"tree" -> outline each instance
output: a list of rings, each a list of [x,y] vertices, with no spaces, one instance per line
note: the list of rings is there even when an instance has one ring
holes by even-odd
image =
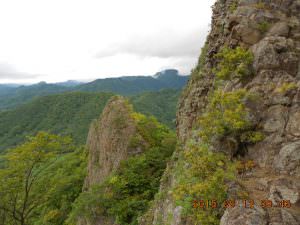
[[[45,173],[48,167],[52,165],[61,154],[74,151],[75,147],[72,145],[72,141],[70,138],[53,135],[43,132],[39,132],[35,137],[31,137],[23,144],[9,151],[4,157],[4,167],[0,169],[0,223],[7,225],[14,224],[25,225],[32,224],[32,220],[36,217],[38,217],[38,208],[42,206],[47,201],[49,185],[51,179]]]

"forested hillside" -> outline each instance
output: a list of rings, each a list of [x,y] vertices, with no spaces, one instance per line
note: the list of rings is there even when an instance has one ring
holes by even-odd
[[[133,104],[135,111],[142,113],[146,115],[154,115],[158,120],[158,121],[167,125],[171,128],[175,128],[175,124],[176,110],[177,102],[181,92],[181,90],[176,90],[169,89],[156,92],[147,92],[130,97],[130,102]]]
[[[48,84],[44,82],[40,82],[40,83],[28,86],[22,86],[14,88],[8,88],[7,87],[5,91],[0,92],[0,110],[3,109],[12,108],[25,103],[36,97],[59,93],[70,90],[67,87],[54,84]]]
[[[24,143],[10,150],[8,153],[1,157],[0,178],[0,193],[1,197],[0,206],[0,225],[11,225],[15,224],[22,225],[63,225],[72,209],[72,204],[81,192],[86,170],[86,153],[83,147],[74,145],[71,138],[54,135],[43,132],[39,132],[36,136],[28,138]]]
[[[22,142],[26,136],[35,134],[39,131],[48,131],[56,134],[71,135],[76,143],[85,144],[89,126],[92,120],[98,117],[107,101],[114,94],[110,93],[98,93],[70,92],[66,93],[40,97],[26,104],[11,110],[0,112],[0,151]],[[164,90],[159,92],[148,92],[131,97],[130,100],[133,104],[136,111],[149,115],[153,115],[158,118],[160,122],[167,124],[170,127],[174,128],[174,123],[177,100],[180,92],[179,90]]]

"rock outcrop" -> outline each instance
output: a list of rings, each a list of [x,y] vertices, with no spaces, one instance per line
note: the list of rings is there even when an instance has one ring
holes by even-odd
[[[115,96],[110,99],[103,111],[100,118],[96,121],[93,122],[90,128],[87,141],[87,147],[89,152],[88,167],[88,174],[85,181],[85,188],[88,189],[93,185],[102,183],[106,177],[110,175],[112,171],[116,170],[119,166],[120,162],[125,159],[135,151],[129,147],[130,137],[134,135],[136,131],[135,123],[131,115],[132,111],[126,99],[119,96]]]
[[[84,191],[88,190],[95,185],[100,185],[110,174],[118,169],[122,160],[126,160],[131,154],[137,154],[137,149],[131,149],[130,142],[131,138],[136,132],[136,125],[134,120],[132,117],[132,109],[127,100],[120,96],[115,96],[110,99],[98,120],[93,121],[90,128],[87,141],[87,148],[89,153],[87,174],[84,186]],[[113,225],[115,220],[99,215],[96,220],[90,221],[84,218],[80,218],[77,224],[80,225]]]
[[[205,110],[208,102],[209,94],[212,90],[215,77],[213,68],[216,68],[218,61],[214,56],[225,46],[235,49],[238,45],[252,52],[253,56],[253,76],[245,81],[233,80],[226,85],[226,91],[230,91],[243,88],[259,96],[259,101],[251,108],[256,128],[266,136],[263,141],[248,146],[244,159],[251,160],[257,165],[248,176],[238,178],[250,198],[256,203],[254,208],[236,207],[232,209],[227,209],[220,221],[221,225],[290,224],[300,224],[300,181],[299,177],[300,171],[300,75],[300,0],[218,0],[213,7],[212,27],[207,39],[206,45],[199,60],[199,65],[195,68],[188,84],[181,97],[177,114],[177,135],[183,146],[189,140],[198,141],[196,131],[199,117]],[[181,205],[176,205],[171,193],[177,181],[175,171],[178,164],[177,151],[167,169],[162,180],[160,192],[164,195],[155,201],[153,206],[139,223],[144,225],[157,224],[186,225],[196,224],[181,216]],[[291,202],[291,208],[271,207],[261,207],[261,201],[265,199],[269,199],[275,204],[283,200]]]
[[[114,96],[109,100],[102,113],[99,119],[94,121],[91,125],[88,136],[87,143],[87,148],[89,153],[88,162],[88,169],[82,194],[78,199],[79,202],[75,219],[78,225],[114,225],[135,223],[139,215],[146,210],[150,201],[152,201],[159,187],[159,183],[167,162],[171,157],[176,145],[176,133],[160,123],[153,117],[134,112],[133,108],[126,98],[119,96]]]

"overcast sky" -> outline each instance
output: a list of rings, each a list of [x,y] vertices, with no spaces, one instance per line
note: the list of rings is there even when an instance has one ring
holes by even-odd
[[[41,81],[54,82],[68,80],[92,80],[97,78],[112,77],[126,75],[136,75],[153,74],[158,71],[169,68],[175,68],[184,74],[188,74],[195,64],[209,29],[211,18],[211,6],[215,0],[65,0],[0,0],[0,83],[31,83]]]

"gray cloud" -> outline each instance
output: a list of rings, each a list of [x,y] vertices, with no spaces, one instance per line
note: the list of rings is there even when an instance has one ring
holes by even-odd
[[[18,71],[13,65],[4,62],[0,62],[0,80],[3,79],[27,79],[34,78],[38,77],[38,75],[32,74],[27,73]]]
[[[207,35],[207,29],[202,29],[197,31],[191,32],[187,34],[183,32],[184,33],[169,32],[167,31],[148,36],[146,35],[141,35],[135,36],[120,43],[116,43],[116,44],[100,51],[96,55],[97,58],[103,58],[123,53],[124,54],[131,54],[136,55],[142,57],[148,57],[171,58],[179,58],[177,57],[189,58],[197,56],[199,53],[200,48],[204,41]]]

